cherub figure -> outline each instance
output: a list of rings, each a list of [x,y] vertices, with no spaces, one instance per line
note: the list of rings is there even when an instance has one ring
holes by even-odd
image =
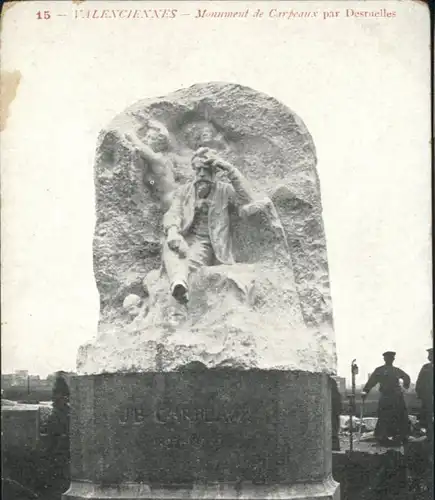
[[[170,135],[166,127],[161,123],[155,120],[149,120],[146,124],[137,131],[133,131],[123,134],[122,138],[129,146],[135,150],[138,158],[140,170],[143,176],[143,183],[148,186],[160,201],[162,210],[166,211],[170,204],[172,194],[177,184],[186,182],[193,174],[190,162],[178,154],[172,149]]]
[[[165,126],[155,121],[149,121],[145,134],[140,138],[137,132],[133,131],[124,134],[120,137],[127,145],[135,151],[139,165],[139,170],[142,176],[144,185],[147,185],[158,199],[164,212],[169,207],[171,200],[171,195],[176,186],[172,161],[165,153],[169,146],[169,133]]]

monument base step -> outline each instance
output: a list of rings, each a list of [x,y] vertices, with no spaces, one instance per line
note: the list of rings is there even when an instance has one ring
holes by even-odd
[[[340,500],[340,486],[331,478],[321,483],[309,483],[266,485],[256,485],[247,483],[237,484],[216,484],[212,485],[196,484],[191,487],[182,486],[158,487],[152,487],[145,483],[125,483],[118,485],[105,486],[87,482],[72,482],[70,488],[62,496],[62,500],[82,500],[86,499],[99,500],[235,500],[261,500],[265,499],[294,500]]]

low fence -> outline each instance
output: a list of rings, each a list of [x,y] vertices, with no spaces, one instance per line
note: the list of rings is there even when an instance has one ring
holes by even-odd
[[[380,395],[378,391],[374,391],[366,398],[364,405],[364,416],[369,417],[373,417],[377,416],[378,403]],[[421,402],[418,398],[415,392],[404,392],[404,398],[408,409],[408,413],[414,415],[418,415],[421,408]],[[348,391],[345,395],[342,395],[342,414],[348,414],[349,406],[349,398],[352,394]],[[355,409],[356,407],[355,415],[359,417],[362,405],[362,399],[360,393],[356,393],[355,400]]]
[[[29,392],[28,387],[24,387],[15,386],[4,389],[3,397],[8,400],[15,401],[30,403],[37,403],[41,401],[48,401],[52,399],[52,386],[43,386],[31,388]]]

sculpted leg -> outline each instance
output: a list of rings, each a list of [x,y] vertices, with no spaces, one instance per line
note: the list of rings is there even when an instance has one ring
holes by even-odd
[[[199,238],[193,236],[187,239],[189,247],[187,258],[182,258],[175,252],[170,249],[165,242],[163,249],[163,259],[170,283],[170,289],[173,296],[180,302],[187,302],[188,298],[187,294],[188,290],[189,274],[202,266],[208,266],[213,264],[214,258],[214,253],[211,244],[207,239]]]
[[[163,246],[163,261],[169,278],[171,294],[178,300],[181,302],[187,302],[187,288],[189,269],[189,263],[188,258],[184,257],[185,258],[180,257],[179,254],[170,249],[166,242]]]

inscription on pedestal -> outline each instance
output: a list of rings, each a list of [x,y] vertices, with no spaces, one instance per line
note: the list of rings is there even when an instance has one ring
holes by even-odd
[[[119,411],[119,423],[123,425],[144,423],[147,419],[152,418],[155,423],[164,425],[169,423],[198,422],[209,424],[218,423],[237,424],[244,423],[248,424],[251,423],[249,408],[233,410],[224,410],[216,408],[159,408],[150,413],[150,409],[144,406],[136,407],[126,406]]]
[[[95,481],[112,483],[135,482],[151,484],[237,483],[241,480],[261,484],[270,484],[306,480],[306,470],[314,467],[319,478],[323,473],[324,439],[318,429],[323,421],[324,410],[319,405],[318,395],[322,389],[321,378],[302,373],[288,374],[281,372],[258,372],[210,371],[198,373],[186,372],[107,375],[94,377],[94,397],[86,406],[92,409],[92,417],[86,425],[95,424],[95,432],[84,432],[81,426],[75,428],[86,444],[90,440],[95,443],[85,449],[92,450],[80,474]],[[78,451],[72,455],[81,457],[82,453]],[[101,455],[103,459],[98,462],[96,458]],[[92,454],[95,449],[95,461]]]

